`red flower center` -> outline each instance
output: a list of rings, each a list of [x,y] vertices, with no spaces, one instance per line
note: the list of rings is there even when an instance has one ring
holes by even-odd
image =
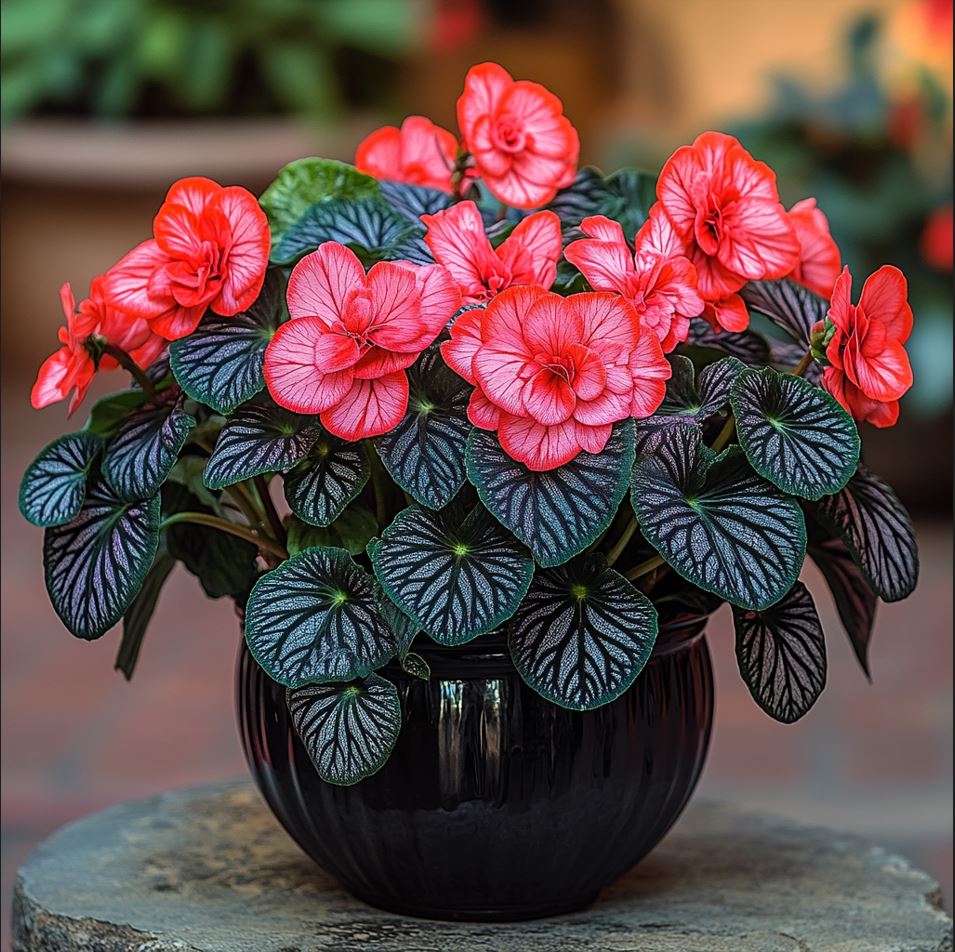
[[[542,371],[546,372],[568,384],[572,384],[576,371],[576,365],[572,357],[566,356],[541,354],[535,357],[536,361],[542,366]]]
[[[708,255],[715,255],[723,238],[724,230],[723,209],[711,193],[707,198],[706,203],[697,209],[695,225],[695,233],[697,242],[702,251]]]
[[[515,153],[523,151],[526,147],[527,137],[521,122],[512,115],[505,113],[497,118],[491,130],[492,139],[496,147],[506,152]]]

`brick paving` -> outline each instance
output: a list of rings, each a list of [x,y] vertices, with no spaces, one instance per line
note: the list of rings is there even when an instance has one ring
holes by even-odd
[[[230,603],[206,601],[193,580],[178,569],[167,587],[132,685],[111,669],[119,640],[115,632],[90,645],[72,638],[62,629],[43,592],[39,531],[25,524],[16,513],[16,487],[24,465],[38,448],[63,429],[63,415],[56,410],[26,415],[26,384],[13,385],[9,378],[4,408],[4,449],[2,471],[2,754],[2,934],[6,942],[11,881],[17,866],[36,842],[61,823],[116,802],[178,786],[231,776],[245,770],[233,722],[232,673],[238,635]],[[880,607],[871,657],[874,683],[870,686],[857,666],[826,595],[817,600],[829,632],[830,686],[811,713],[795,726],[776,725],[752,703],[736,671],[729,614],[724,608],[712,622],[710,637],[718,683],[717,727],[700,793],[867,835],[907,855],[942,881],[949,910],[952,902],[952,555],[949,525],[921,524],[922,579],[916,594],[905,603]]]

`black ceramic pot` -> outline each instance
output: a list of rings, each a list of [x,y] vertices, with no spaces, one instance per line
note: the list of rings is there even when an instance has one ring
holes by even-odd
[[[451,650],[419,638],[414,649],[431,664],[431,680],[415,679],[393,664],[382,672],[397,684],[405,721],[389,761],[377,774],[349,788],[321,781],[292,727],[284,701],[284,689],[269,679],[242,645],[237,670],[237,706],[243,745],[253,777],[274,813],[303,850],[361,900],[394,912],[438,919],[504,921],[555,915],[580,908],[654,848],[683,810],[699,777],[709,740],[714,701],[711,664],[700,618],[664,627],[647,667],[623,696],[596,711],[574,712],[554,706],[525,685],[511,663],[503,637],[491,634]]]

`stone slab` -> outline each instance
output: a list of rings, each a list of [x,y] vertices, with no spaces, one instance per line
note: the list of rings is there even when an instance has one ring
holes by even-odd
[[[350,897],[303,855],[279,826],[247,780],[172,792],[154,799],[120,805],[64,827],[39,846],[19,871],[14,900],[14,952],[374,952],[708,952],[933,952],[952,949],[952,924],[942,909],[937,883],[901,858],[855,837],[706,801],[695,802],[659,848],[583,913],[517,924],[444,923],[402,917],[376,910]]]

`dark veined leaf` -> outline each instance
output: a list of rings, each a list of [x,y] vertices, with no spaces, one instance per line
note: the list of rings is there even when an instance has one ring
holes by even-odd
[[[273,252],[273,260],[279,263],[292,263],[324,242],[335,241],[352,247],[365,259],[382,260],[400,256],[397,251],[404,241],[415,235],[424,234],[420,224],[415,224],[379,197],[346,201],[334,200],[311,207],[296,223],[289,228]]]
[[[287,230],[313,205],[334,199],[352,199],[377,195],[379,190],[375,179],[357,171],[354,167],[338,161],[309,157],[293,161],[281,169],[277,177],[260,198],[260,202],[269,220],[273,249],[281,240]]]
[[[87,477],[103,448],[103,439],[85,430],[59,437],[45,447],[28,467],[22,479],[19,491],[19,509],[24,518],[35,526],[45,527],[64,524],[71,521],[79,512],[86,494]]]
[[[717,457],[702,444],[698,428],[684,425],[659,429],[652,447],[643,453],[634,466],[631,501],[644,536],[679,574],[697,586],[739,606],[755,610],[766,609],[781,598],[796,580],[805,557],[806,529],[799,503],[753,472],[741,450],[733,446]]]
[[[813,325],[825,320],[830,303],[803,286],[785,279],[777,281],[757,281],[747,283],[740,292],[749,309],[762,314],[794,340],[808,349]]]
[[[627,239],[632,240],[649,215],[649,211],[656,200],[657,174],[648,171],[632,168],[621,168],[606,178],[606,183],[613,197],[604,210],[599,213],[619,222]]]
[[[740,672],[754,699],[763,710],[777,721],[791,723],[799,719],[812,707],[825,686],[827,670],[825,639],[811,595],[801,582],[796,582],[788,594],[775,605],[764,611],[751,611],[733,607],[733,614],[736,633],[736,654]]]
[[[866,676],[871,679],[868,658],[868,652],[878,603],[878,599],[853,559],[846,545],[838,538],[816,538],[816,533],[810,532],[810,540],[807,551],[826,579],[841,621],[858,660]]]
[[[823,498],[813,510],[814,515],[828,528],[842,539],[865,576],[877,594],[887,602],[899,601],[911,594],[917,583],[919,566],[917,545],[910,517],[893,491],[882,479],[860,464],[855,475],[839,493]]]
[[[119,497],[130,500],[142,499],[156,494],[172,468],[196,421],[184,408],[185,396],[175,388],[159,391],[156,397],[131,412],[105,447],[102,464],[102,474]]]
[[[548,210],[554,211],[565,226],[577,226],[584,218],[598,214],[606,214],[600,210],[608,207],[615,201],[615,197],[598,169],[591,167],[585,167],[578,170],[573,182],[568,186],[558,191],[554,199],[546,206]]]
[[[374,514],[362,506],[354,505],[345,510],[333,525],[325,527],[314,526],[304,522],[293,515],[286,520],[287,546],[289,553],[293,555],[307,548],[318,547],[341,547],[347,549],[353,556],[365,552],[367,544],[378,533],[378,525]]]
[[[370,471],[368,459],[363,447],[359,444],[339,439],[323,431],[304,459],[284,475],[285,498],[293,512],[302,520],[316,526],[328,526],[338,518],[353,499],[361,492],[368,480]]]
[[[673,374],[667,384],[667,394],[657,413],[664,416],[681,416],[701,421],[721,411],[727,404],[733,383],[746,366],[735,357],[726,357],[706,366],[697,377],[693,363],[686,356],[672,355],[668,357]]]
[[[441,190],[413,184],[387,180],[382,180],[379,184],[382,197],[397,211],[419,226],[421,215],[434,214],[448,207],[452,201],[451,195]]]
[[[274,680],[291,688],[312,683],[348,681],[367,676],[396,654],[396,638],[379,610],[373,579],[354,562],[346,550],[338,548],[309,548],[262,576],[253,589],[246,608],[246,641],[253,656]]]
[[[440,509],[450,501],[466,480],[465,456],[468,436],[472,428],[466,416],[471,387],[447,367],[436,348],[425,352],[408,372],[410,393],[407,414],[396,427],[376,440],[374,445],[383,464],[396,483],[419,503],[432,509]]]
[[[761,371],[747,370],[740,374],[732,388],[731,401],[739,442],[753,468],[764,477],[788,493],[812,500],[837,492],[844,486],[855,471],[859,459],[860,441],[854,421],[830,394],[802,378],[765,368]]]
[[[770,361],[775,368],[781,372],[790,372],[803,360],[807,347],[790,340],[774,339],[770,342]],[[817,360],[812,360],[802,372],[802,377],[814,384],[821,385],[823,369]]]
[[[140,591],[123,615],[123,635],[114,668],[122,672],[128,682],[132,678],[146,631],[155,609],[161,591],[176,562],[174,557],[160,547],[152,566],[147,574]]]
[[[460,645],[497,627],[513,614],[530,585],[535,565],[526,550],[479,506],[464,518],[461,507],[452,506],[438,514],[415,506],[401,511],[370,552],[375,574],[386,595],[436,641],[446,645]]]
[[[209,310],[198,327],[191,335],[172,342],[170,346],[171,368],[178,383],[191,398],[212,408],[220,414],[228,414],[263,390],[265,383],[263,368],[265,350],[281,321],[283,310],[281,279],[274,270],[269,272],[259,297],[249,310],[229,317],[222,317]]]
[[[403,662],[408,653],[415,638],[421,631],[421,627],[416,620],[412,619],[392,602],[378,584],[377,590],[379,609],[394,634],[397,645],[397,657]],[[366,550],[369,558],[373,560],[375,551],[381,540],[374,539],[369,542]]]
[[[140,389],[130,389],[111,394],[97,401],[91,408],[90,415],[84,428],[88,432],[107,438],[115,434],[130,414],[145,403],[148,398],[146,393]]]
[[[402,669],[407,673],[422,680],[429,680],[431,675],[430,667],[425,659],[416,653],[408,652],[401,660]]]
[[[285,472],[304,459],[323,432],[316,418],[291,412],[267,402],[240,407],[223,427],[205,469],[204,480],[208,488],[219,489],[267,472]]]
[[[320,777],[327,782],[343,786],[351,785],[377,772],[385,764],[395,744],[401,725],[401,709],[396,688],[392,683],[376,675],[372,675],[363,681],[347,684],[309,685],[286,691],[286,700],[295,729],[302,741]]]
[[[657,614],[650,601],[623,576],[609,568],[601,555],[588,555],[556,569],[537,570],[532,587],[508,626],[510,654],[523,679],[539,694],[558,705],[575,710],[589,710],[612,701],[629,688],[648,661],[657,635]]]
[[[770,357],[770,348],[765,338],[753,331],[748,330],[736,333],[714,330],[708,322],[702,318],[695,318],[691,320],[687,345],[715,350],[737,358],[746,366],[755,367],[765,366]]]
[[[634,423],[629,419],[614,425],[613,434],[601,454],[581,453],[567,465],[545,472],[534,472],[505,454],[494,434],[480,430],[472,430],[467,449],[467,473],[485,507],[506,527],[531,549],[539,565],[546,567],[559,565],[585,549],[607,528],[626,492],[629,474],[634,458]]]
[[[45,530],[43,552],[46,587],[54,608],[66,627],[78,638],[93,640],[101,636],[120,619],[137,594],[153,562],[158,547],[160,503],[158,495],[144,501],[128,502],[119,499],[101,476],[93,475],[82,506],[74,521]]]

